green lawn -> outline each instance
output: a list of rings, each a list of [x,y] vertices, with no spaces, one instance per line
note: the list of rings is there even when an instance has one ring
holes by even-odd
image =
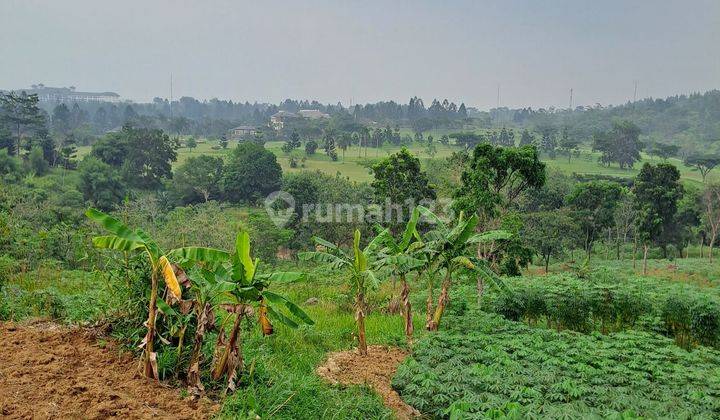
[[[295,172],[305,170],[318,170],[333,175],[338,173],[357,181],[369,181],[373,178],[367,166],[375,161],[398,151],[402,147],[385,144],[381,149],[370,148],[366,150],[351,146],[344,152],[338,148],[339,160],[333,163],[320,147],[313,156],[306,156],[303,147],[294,151],[289,155],[281,151],[283,141],[271,141],[266,143],[266,148],[274,153],[285,172]],[[645,161],[655,164],[662,162],[657,158],[652,158],[645,154],[642,155],[643,160],[632,169],[620,169],[616,164],[609,167],[599,165],[597,161],[599,154],[584,148],[579,158],[574,157],[568,162],[567,157],[559,156],[553,160],[543,155],[542,160],[552,169],[557,169],[565,173],[604,175],[629,178],[635,177]],[[195,149],[183,147],[178,150],[178,160],[174,165],[179,165],[190,157],[202,155],[226,156],[237,143],[231,141],[227,149],[220,149],[217,142],[200,139]],[[668,163],[674,164],[680,171],[683,180],[700,186],[702,179],[700,173],[687,167],[678,159],[669,159]],[[462,150],[461,147],[451,145],[446,146],[436,142],[436,154],[433,159],[442,159],[450,156],[452,152]],[[425,146],[414,143],[408,147],[411,152],[423,160],[432,158],[427,154]],[[720,182],[720,171],[716,170],[708,174],[708,181]],[[80,159],[90,151],[90,146],[80,146],[77,151]],[[290,168],[290,156],[294,156],[299,164],[297,168]],[[441,134],[439,129],[433,135],[437,142]]]

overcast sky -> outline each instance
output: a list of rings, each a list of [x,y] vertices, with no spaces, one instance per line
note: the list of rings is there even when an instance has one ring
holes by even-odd
[[[570,87],[574,89],[574,104],[619,104],[633,98],[634,81],[638,79],[638,97],[655,97],[720,88],[720,0],[614,0],[420,1],[238,1],[68,0],[62,1],[0,0],[0,89],[17,89],[41,82],[48,86],[76,86],[78,90],[115,91],[125,98],[143,100],[169,96],[169,77],[173,75],[175,96],[278,102],[285,98],[310,99],[343,104],[394,99],[406,103],[410,96],[421,96],[428,106],[434,96],[486,109],[496,105],[499,84],[501,106],[567,107]]]

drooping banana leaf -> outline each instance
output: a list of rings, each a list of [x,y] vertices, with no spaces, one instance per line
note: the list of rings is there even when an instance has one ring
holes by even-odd
[[[93,245],[97,248],[101,248],[127,252],[145,248],[145,243],[140,240],[136,241],[125,239],[115,235],[108,235],[106,236],[97,236],[92,239]]]
[[[492,230],[473,235],[469,238],[467,242],[470,243],[490,243],[494,241],[511,239],[512,235],[511,233],[503,230]]]
[[[415,208],[419,213],[419,214],[427,219],[429,223],[437,225],[439,228],[443,229],[445,228],[445,224],[440,218],[427,208],[423,206],[416,206]]]
[[[290,312],[294,316],[298,319],[309,325],[314,325],[314,321],[298,306],[294,303],[285,297],[266,290],[262,294],[268,301],[274,304],[278,305],[283,304]]]
[[[321,264],[329,264],[331,268],[340,268],[348,264],[348,262],[337,256],[324,252],[315,251],[313,252],[303,252],[298,254],[298,259],[305,261],[312,261]]]
[[[277,321],[291,328],[295,329],[299,327],[297,323],[290,318],[286,316],[279,311],[277,311],[270,305],[268,305],[267,308],[269,318],[275,321]]]
[[[139,242],[143,240],[131,229],[117,219],[103,212],[93,208],[89,208],[85,213],[86,216],[92,220],[98,223],[107,231],[121,238],[131,241]]]
[[[506,294],[512,296],[513,292],[501,278],[496,274],[483,262],[475,264],[476,271],[493,285]]]
[[[152,257],[153,260],[157,260],[163,254],[159,247],[152,238],[148,235],[141,229],[137,228],[134,233],[141,238]]]
[[[193,247],[184,247],[171,250],[167,255],[171,260],[182,262],[200,262],[213,264],[216,263],[222,263],[228,261],[230,257],[229,253],[225,251],[212,248],[200,247]]]
[[[317,245],[321,245],[327,249],[329,253],[338,254],[345,257],[348,257],[346,253],[342,249],[336,245],[322,238],[313,235],[312,239]]]

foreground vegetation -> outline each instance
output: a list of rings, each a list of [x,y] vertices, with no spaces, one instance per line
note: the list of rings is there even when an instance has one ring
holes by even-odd
[[[690,353],[674,345],[672,340],[652,334],[634,331],[605,335],[595,334],[587,335],[533,328],[474,311],[454,317],[451,328],[418,343],[393,380],[393,384],[408,403],[436,417],[452,418],[519,417],[567,418],[596,417],[632,418],[636,417],[707,418],[717,417],[720,412],[720,382],[717,377],[720,352],[703,348]]]

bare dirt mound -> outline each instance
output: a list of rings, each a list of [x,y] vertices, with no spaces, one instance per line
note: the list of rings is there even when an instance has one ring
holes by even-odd
[[[138,364],[128,355],[123,356],[110,344],[101,347],[85,330],[63,328],[51,323],[39,323],[21,326],[10,323],[0,323],[0,418],[100,418],[117,417],[137,419],[154,418],[192,419],[207,418],[214,409],[209,401],[189,401],[181,399],[179,390],[151,382],[138,376]]]
[[[392,409],[399,419],[408,419],[420,416],[418,411],[404,402],[399,395],[391,386],[391,379],[399,365],[407,355],[407,352],[397,348],[380,346],[368,346],[368,356],[360,356],[356,350],[330,353],[326,362],[317,368],[317,374],[332,383],[348,385],[353,384],[360,385],[364,384],[371,387],[382,396],[386,406]]]

